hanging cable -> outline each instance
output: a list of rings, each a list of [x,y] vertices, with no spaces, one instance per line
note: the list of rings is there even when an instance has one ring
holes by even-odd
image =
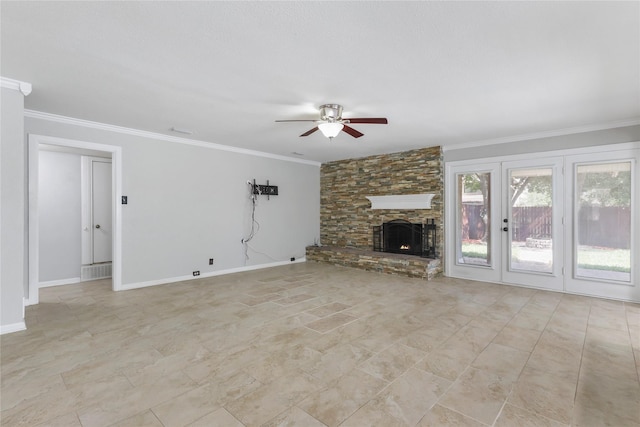
[[[256,211],[257,199],[258,194],[255,194],[255,190],[256,186],[249,181],[248,181],[251,203],[251,228],[248,236],[242,239],[241,242],[244,248],[245,261],[249,260],[248,249],[248,242],[252,240],[260,229],[260,225],[255,216]]]

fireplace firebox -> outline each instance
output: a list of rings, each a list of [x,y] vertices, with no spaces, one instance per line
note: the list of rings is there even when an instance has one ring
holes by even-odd
[[[412,255],[436,259],[436,229],[435,220],[432,219],[424,224],[417,223],[413,223],[403,220],[397,219],[373,227],[373,247],[374,251]]]

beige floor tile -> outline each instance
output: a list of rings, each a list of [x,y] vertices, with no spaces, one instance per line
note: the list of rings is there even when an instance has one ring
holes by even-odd
[[[73,393],[78,402],[82,402],[82,406],[89,406],[97,404],[105,400],[115,399],[122,394],[126,393],[134,388],[130,381],[123,374],[116,374],[116,375],[93,379],[95,381],[84,383],[80,383],[68,388],[68,392]]]
[[[634,338],[640,339],[640,337],[634,337],[633,328],[630,327],[628,330],[621,331],[612,329],[593,326],[589,326],[586,332],[587,332],[585,340],[585,348],[588,349],[593,347],[608,346],[624,347],[633,346]]]
[[[447,379],[454,382],[467,368],[477,355],[472,345],[468,343],[462,343],[448,344],[449,340],[440,347],[430,353],[415,366],[421,369]]]
[[[77,412],[83,427],[108,425],[134,415],[184,393],[195,387],[195,383],[183,373],[179,372],[167,375],[154,383],[144,384],[122,393],[111,399],[105,399],[92,405],[81,408]]]
[[[400,420],[406,425],[414,426],[431,408],[451,385],[451,382],[445,379],[417,369],[411,369],[398,378],[376,396],[370,403],[375,407],[396,419]]]
[[[487,329],[482,328],[478,322],[467,324],[440,346],[428,354],[417,366],[422,369],[444,378],[454,381],[458,376],[464,372],[471,363],[484,349],[491,341],[495,337],[497,333],[493,328]]]
[[[314,295],[306,294],[296,294],[298,295],[294,295],[284,298],[275,300],[273,301],[277,304],[284,305],[290,305],[298,303],[309,300],[315,298],[315,296]]]
[[[586,367],[581,371],[576,394],[576,400],[573,421],[575,425],[609,425],[613,426],[640,425],[640,385],[637,376],[630,376],[623,374],[616,376],[593,372]]]
[[[439,405],[435,405],[420,421],[417,425],[417,427],[436,427],[434,426],[445,427],[453,426],[460,427],[484,427],[487,425],[445,407]]]
[[[348,309],[352,306],[336,302],[335,302],[333,303],[327,304],[308,311],[307,313],[317,317],[325,317]]]
[[[499,344],[520,350],[522,351],[531,352],[537,343],[541,334],[541,331],[523,328],[509,324],[494,338],[493,343]]]
[[[271,354],[250,364],[242,370],[247,373],[259,381],[263,384],[267,384],[294,371],[298,370],[302,362],[300,359],[293,359],[284,350],[283,352]],[[318,357],[318,353],[310,349],[309,358]],[[305,347],[297,347],[303,349]]]
[[[564,424],[570,424],[573,410],[577,376],[575,379],[561,376],[554,372],[532,368],[527,365],[518,379],[508,400],[510,404]]]
[[[529,358],[530,354],[526,352],[498,344],[490,343],[483,351],[470,365],[475,368],[501,377],[508,381],[515,381],[519,375]]]
[[[223,408],[221,408],[213,412],[212,412],[196,421],[186,426],[190,427],[245,427],[244,425]]]
[[[310,427],[325,427],[325,425],[308,414],[298,407],[295,406],[280,414],[271,420],[263,424],[262,427],[295,427],[299,426]]]
[[[494,427],[512,427],[516,426],[521,427],[568,427],[570,424],[564,424],[544,417],[506,403],[494,425]]]
[[[398,343],[404,345],[423,351],[424,353],[428,353],[440,346],[455,332],[455,329],[429,330],[420,329],[420,330],[415,331],[408,334],[399,340]]]
[[[468,368],[456,381],[437,403],[441,405],[454,410],[489,425],[493,424],[512,388],[515,381],[514,377],[505,377],[498,373],[472,368]]]
[[[40,289],[41,304],[25,308],[28,330],[0,336],[0,415],[3,425],[54,426],[163,425],[180,425],[190,422],[200,426],[305,425],[459,425],[480,426],[497,416],[496,425],[638,425],[640,352],[640,305],[450,278],[427,281],[373,273],[311,262],[114,293],[109,280]]]
[[[358,319],[354,317],[343,313],[337,313],[330,316],[311,322],[306,325],[309,328],[321,333],[324,333]]]
[[[109,427],[137,427],[135,426],[144,427],[164,427],[162,423],[158,419],[152,411],[147,410],[143,412],[132,416],[110,425]]]
[[[359,408],[359,409],[342,423],[341,422],[340,427],[351,427],[374,426],[397,427],[406,427],[408,424],[401,420],[391,415],[387,412],[376,402],[371,401]]]
[[[593,326],[624,331],[628,328],[627,318],[622,306],[618,309],[614,310],[592,306],[588,322],[589,326]]]
[[[322,387],[322,383],[312,376],[301,371],[295,371],[268,384],[262,385],[254,390],[226,404],[225,409],[244,424],[248,426],[260,425],[295,405]]]
[[[21,373],[17,373],[6,379],[3,371],[2,375],[2,379],[0,391],[0,410],[5,411],[15,407],[22,402],[26,400],[36,399],[39,395],[46,395],[58,392],[65,392],[66,388],[62,377],[58,374],[47,376],[30,376],[28,371]]]
[[[348,374],[342,377],[331,387],[313,394],[299,404],[300,408],[328,426],[336,426],[349,417],[357,410],[372,398],[388,384],[384,381],[374,377],[364,372],[355,370]]]
[[[375,355],[360,365],[358,368],[376,377],[389,382],[393,381],[413,366],[424,357],[425,353],[419,350],[406,346],[393,344],[382,352]]]
[[[49,420],[54,420],[60,417],[68,415],[71,412],[79,405],[75,395],[68,391],[53,390],[23,401],[11,408],[0,412],[0,418],[3,426],[31,426],[39,424],[44,424]]]
[[[214,380],[227,377],[242,369],[249,364],[257,360],[260,356],[255,347],[246,346],[236,351],[213,353],[209,354],[201,360],[193,363],[184,368],[184,372],[194,381],[202,384]]]
[[[312,358],[301,365],[304,370],[325,383],[329,383],[336,380],[352,371],[355,367],[364,361],[372,357],[373,353],[361,347],[350,344],[336,345],[323,353],[318,352],[317,356]]]
[[[54,419],[50,419],[40,424],[38,424],[34,427],[82,427],[77,415],[75,412],[74,412],[58,417]],[[161,424],[157,426],[162,427]]]
[[[585,348],[582,359],[581,367],[581,371],[591,372],[616,378],[634,377],[636,373],[636,362],[633,350],[630,345],[624,346],[600,345],[602,346],[594,346]]]
[[[257,380],[244,372],[240,372],[227,379],[209,383],[186,392],[152,408],[153,412],[165,427],[180,426],[193,422],[207,414],[216,410],[228,403],[239,398],[261,386]]]

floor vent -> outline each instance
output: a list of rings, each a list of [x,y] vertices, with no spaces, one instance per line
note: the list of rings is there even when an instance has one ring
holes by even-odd
[[[99,279],[106,278],[110,278],[112,275],[112,263],[102,263],[100,264],[86,265],[82,266],[81,271],[81,281],[86,281]]]

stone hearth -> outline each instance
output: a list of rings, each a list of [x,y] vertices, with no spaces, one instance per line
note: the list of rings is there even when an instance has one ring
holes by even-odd
[[[346,247],[330,246],[310,246],[306,248],[306,259],[312,261],[322,262],[365,270],[425,279],[430,280],[438,276],[442,273],[441,261],[437,259],[424,258],[416,256],[390,253],[378,252]]]

